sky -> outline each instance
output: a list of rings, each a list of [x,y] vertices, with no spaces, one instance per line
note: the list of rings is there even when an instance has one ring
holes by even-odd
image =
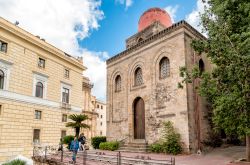
[[[143,12],[152,7],[158,7],[167,11],[170,15],[173,22],[177,22],[181,20],[185,20],[200,31],[199,22],[199,13],[202,13],[204,8],[200,0],[119,0],[0,0],[0,16],[12,22],[18,21],[20,27],[30,32],[35,35],[39,35],[49,43],[74,56],[82,56],[84,65],[88,68],[82,75],[88,76],[95,86],[92,90],[92,94],[102,101],[106,102],[106,60],[124,50],[125,50],[125,40],[137,32],[139,18]]]

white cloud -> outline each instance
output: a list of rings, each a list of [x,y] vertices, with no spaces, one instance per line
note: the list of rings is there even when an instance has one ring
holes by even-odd
[[[12,22],[19,21],[19,26],[35,35],[38,35],[46,40],[47,42],[52,44],[66,52],[75,56],[84,56],[84,61],[88,68],[87,73],[94,84],[93,94],[97,96],[97,98],[104,98],[106,90],[105,89],[106,84],[103,80],[106,75],[106,71],[104,59],[108,57],[107,53],[98,53],[87,51],[80,52],[78,42],[77,44],[77,39],[83,39],[87,37],[91,29],[98,29],[99,26],[98,21],[103,19],[104,14],[99,8],[102,2],[95,0],[7,0],[0,0],[0,16]],[[96,68],[100,68],[101,67],[97,72]]]
[[[90,78],[91,82],[95,82],[94,84],[93,93],[95,93],[101,100],[105,100],[106,94],[105,96],[106,90],[106,63],[101,59],[105,59],[109,58],[108,53],[106,52],[92,52],[85,49],[83,49],[82,52],[83,57],[84,61],[84,65],[88,68],[84,75],[85,75]]]
[[[175,22],[176,14],[177,11],[179,7],[179,5],[174,5],[176,6],[169,6],[165,7],[165,9],[168,13],[170,16],[173,23]]]
[[[133,0],[114,0],[117,2],[121,4],[126,6],[126,9],[132,5],[133,4]]]
[[[202,27],[200,25],[201,20],[200,18],[200,14],[203,14],[204,12],[205,6],[203,2],[201,1],[203,0],[197,0],[196,8],[189,14],[186,17],[186,21],[200,32],[202,32]]]

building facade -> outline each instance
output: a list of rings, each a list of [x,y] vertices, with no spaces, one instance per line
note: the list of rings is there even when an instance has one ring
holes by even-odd
[[[92,137],[96,136],[97,124],[97,119],[98,115],[95,110],[95,97],[91,95],[91,90],[93,87],[93,85],[87,77],[83,77],[83,97],[84,103],[83,114],[87,115],[89,118],[90,119],[85,122],[91,127],[88,129],[83,129],[82,131],[87,139],[87,141],[90,145],[90,141]]]
[[[74,135],[74,131],[70,128],[65,127],[68,115],[73,114],[78,114],[82,113],[82,109],[86,109],[82,92],[83,90],[83,82],[82,73],[87,68],[83,66],[82,59],[76,59],[49,44],[43,40],[29,33],[0,17],[0,163],[19,154],[30,157],[32,154],[33,145],[37,143],[40,144],[59,144],[61,137],[69,134]]]
[[[178,83],[184,79],[180,75],[179,67],[185,67],[190,71],[194,65],[199,65],[201,71],[209,71],[211,68],[210,62],[202,55],[197,55],[191,47],[191,43],[193,39],[206,39],[200,33],[184,21],[172,24],[169,15],[164,10],[157,8],[152,8],[143,13],[139,21],[138,32],[126,40],[126,50],[107,60],[107,136],[108,140],[113,140],[124,141],[128,145],[132,143],[141,143],[150,144],[155,142],[160,139],[162,131],[162,123],[165,121],[172,121],[176,129],[181,135],[182,146],[186,152],[195,152],[202,148],[202,143],[208,136],[210,128],[208,117],[209,114],[206,101],[197,94],[195,87],[200,84],[198,79],[194,83],[186,84],[183,89],[178,88]]]
[[[106,104],[103,102],[99,100],[97,100],[96,99],[95,110],[98,115],[97,120],[97,124],[96,135],[99,136],[106,136],[106,127],[107,129],[106,120]]]

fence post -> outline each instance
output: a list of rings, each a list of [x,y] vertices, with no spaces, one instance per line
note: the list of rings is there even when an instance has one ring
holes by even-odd
[[[84,148],[83,155],[83,165],[86,165],[87,153],[87,152]]]
[[[45,146],[45,162],[47,158],[47,146]]]
[[[171,156],[171,165],[175,165],[175,158],[172,158]]]
[[[60,146],[61,144],[61,162],[63,162],[63,144],[61,142]]]
[[[121,165],[121,155],[120,150],[118,154],[119,154],[119,165]]]
[[[33,147],[33,157],[35,156],[35,152],[34,154],[35,150],[34,152],[35,148],[35,144]]]

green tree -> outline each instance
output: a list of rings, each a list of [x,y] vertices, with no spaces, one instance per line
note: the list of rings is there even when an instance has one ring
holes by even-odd
[[[78,137],[80,132],[80,128],[90,128],[90,126],[84,123],[83,122],[89,119],[87,115],[81,115],[83,114],[77,115],[78,114],[73,114],[68,117],[68,118],[72,120],[74,122],[68,122],[66,123],[66,127],[70,127],[75,129],[75,136],[77,136]]]
[[[250,161],[250,1],[248,0],[202,0],[207,6],[204,14],[201,14],[201,24],[205,33],[207,34],[207,40],[195,40],[192,44],[193,48],[200,54],[204,52],[215,66],[211,73],[197,74],[197,67],[194,68],[192,72],[188,72],[185,68],[181,68],[181,76],[183,76],[185,82],[189,82],[198,77],[202,79],[199,91],[201,95],[206,96],[207,100],[210,102],[213,109],[213,122],[215,127],[224,129],[227,135],[237,134],[240,137],[246,137],[247,147],[247,160]]]

